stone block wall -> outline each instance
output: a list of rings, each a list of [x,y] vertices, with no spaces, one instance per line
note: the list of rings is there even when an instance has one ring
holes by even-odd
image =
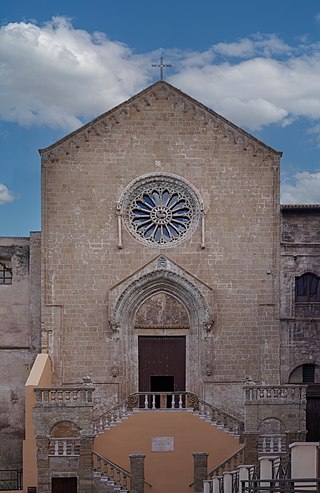
[[[296,278],[306,273],[313,273],[320,278],[320,206],[283,206],[281,217],[281,277],[280,288],[281,310],[281,379],[282,383],[288,383],[290,375],[299,365],[310,364],[320,365],[320,348],[317,342],[320,336],[320,303],[296,303],[295,294],[295,282]]]
[[[0,394],[0,468],[7,469],[22,468],[22,441],[24,437],[24,385],[28,376],[35,357],[40,347],[40,233],[32,233],[30,238],[0,238],[0,259],[11,261],[12,273],[12,283],[7,285],[0,285],[0,373],[1,377]]]
[[[215,315],[213,328],[208,333],[197,328],[189,338],[196,337],[199,341],[198,353],[187,354],[187,361],[196,360],[192,365],[193,382],[187,379],[187,387],[212,401],[223,401],[230,411],[241,412],[242,386],[247,375],[257,382],[278,383],[279,335],[278,311],[279,245],[279,154],[163,81],[159,83],[42,152],[43,194],[42,306],[44,327],[43,339],[53,358],[55,383],[75,383],[90,374],[99,394],[104,398],[98,387],[110,388],[117,383],[121,398],[138,389],[124,387],[130,372],[124,357],[136,333],[120,327],[117,331],[110,330],[109,296],[112,288],[137,273],[161,254],[214,291],[214,305],[209,308]],[[150,173],[170,173],[191,183],[202,199],[205,216],[205,248],[201,248],[202,235],[200,222],[191,237],[171,248],[160,245],[144,245],[132,237],[122,222],[122,249],[119,249],[117,205],[122,194],[132,180]],[[225,383],[233,389],[225,402]],[[136,361],[137,354],[126,356]]]

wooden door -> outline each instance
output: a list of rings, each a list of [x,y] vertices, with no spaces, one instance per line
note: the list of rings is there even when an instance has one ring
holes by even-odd
[[[139,336],[138,342],[139,358],[139,391],[144,392],[157,392],[164,391],[170,392],[185,391],[186,354],[186,341],[185,336]]]
[[[75,477],[72,477],[68,478],[52,478],[52,493],[77,493],[77,478]]]
[[[307,400],[306,417],[307,439],[308,442],[315,442],[320,441],[320,385],[317,384],[307,386]]]

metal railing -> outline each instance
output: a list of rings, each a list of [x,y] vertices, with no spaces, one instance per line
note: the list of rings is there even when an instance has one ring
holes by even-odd
[[[252,480],[247,480],[241,481],[241,485],[242,493],[262,493],[266,492],[271,493],[297,493],[316,492],[320,492],[320,478],[313,478],[291,479],[281,479],[274,479],[266,480],[267,479],[260,480],[256,479]]]
[[[0,473],[0,491],[21,490],[22,490],[23,486],[22,475],[22,470],[18,469],[12,470],[2,470],[1,468]]]

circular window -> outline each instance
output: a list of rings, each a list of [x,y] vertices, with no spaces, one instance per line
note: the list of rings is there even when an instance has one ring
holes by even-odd
[[[188,183],[174,175],[150,175],[140,178],[131,184],[127,188],[124,194],[123,207],[123,212],[125,224],[128,230],[139,240],[146,244],[156,244],[164,246],[170,246],[181,241],[191,234],[195,228],[198,220],[200,207],[197,193]]]

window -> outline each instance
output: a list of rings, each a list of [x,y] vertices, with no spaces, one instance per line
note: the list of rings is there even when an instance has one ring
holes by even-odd
[[[311,273],[306,273],[296,279],[296,302],[304,302],[308,303],[313,302],[320,302],[320,279],[315,275]]]
[[[315,365],[313,364],[304,364],[302,367],[302,382],[305,383],[314,383],[315,381]]]
[[[0,284],[5,285],[13,284],[12,283],[12,273],[11,262],[6,260],[0,260]]]
[[[128,231],[138,240],[146,245],[166,247],[174,246],[186,239],[194,232],[200,215],[201,199],[193,186],[180,177],[167,173],[159,174],[153,173],[137,178],[125,190],[121,199],[124,223]]]

